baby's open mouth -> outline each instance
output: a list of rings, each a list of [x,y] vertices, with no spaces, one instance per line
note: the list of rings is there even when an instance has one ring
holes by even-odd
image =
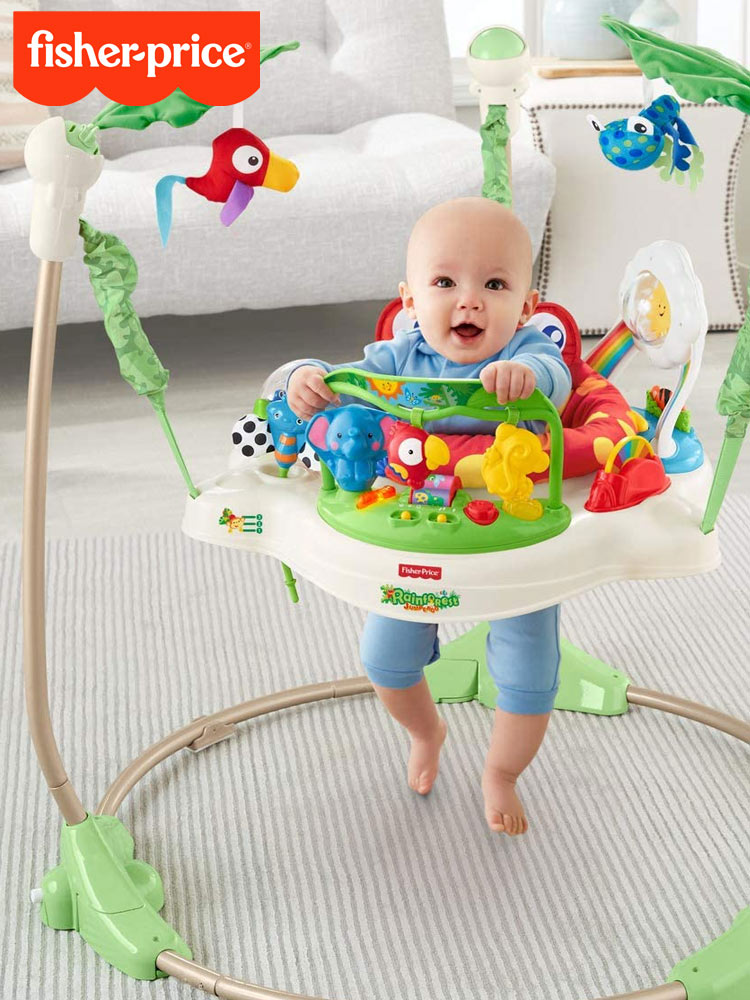
[[[475,325],[470,323],[463,323],[451,328],[452,332],[463,339],[470,339],[477,336],[483,332],[483,330]]]

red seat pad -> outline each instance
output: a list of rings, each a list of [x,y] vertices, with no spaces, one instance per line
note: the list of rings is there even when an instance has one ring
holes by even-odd
[[[586,375],[572,391],[561,414],[564,447],[563,478],[572,478],[594,472],[603,466],[610,451],[616,442],[626,435],[632,435],[644,429],[645,422],[642,416],[634,412],[617,388],[593,370],[584,362],[580,362],[580,374]],[[441,434],[441,438],[445,441],[451,453],[450,462],[436,470],[439,474],[452,474],[456,463],[467,456],[483,454],[493,443],[494,435],[457,435]],[[544,450],[549,454],[549,432],[544,432],[540,436]],[[547,472],[530,476],[535,481],[545,480],[549,477]]]

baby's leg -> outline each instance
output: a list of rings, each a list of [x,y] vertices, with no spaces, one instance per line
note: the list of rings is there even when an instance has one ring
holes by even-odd
[[[544,737],[557,690],[560,657],[559,642],[559,605],[526,615],[492,622],[487,642],[487,665],[499,689],[492,735],[482,781],[487,822],[491,830],[515,835],[527,832],[528,824],[524,810],[516,791],[517,778],[535,757]]]
[[[370,613],[366,621],[360,644],[362,662],[378,696],[390,713],[409,733],[411,745],[408,767],[408,785],[423,796],[430,791],[437,775],[440,751],[446,734],[446,725],[439,715],[423,675],[424,666],[439,658],[437,625],[392,619]]]

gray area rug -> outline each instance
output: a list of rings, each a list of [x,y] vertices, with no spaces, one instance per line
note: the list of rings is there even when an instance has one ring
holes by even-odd
[[[349,1000],[573,1000],[643,988],[663,981],[672,965],[723,932],[750,899],[750,751],[736,740],[688,722],[637,708],[615,720],[556,713],[541,752],[521,781],[532,830],[525,838],[510,841],[485,831],[479,782],[492,714],[476,704],[443,707],[450,728],[437,787],[426,801],[409,792],[405,782],[406,741],[371,696],[296,708],[243,725],[233,739],[196,755],[182,754],[153,771],[124,804],[119,814],[136,838],[137,855],[158,868],[167,888],[164,915],[191,945],[196,960],[232,976],[291,991]],[[52,712],[64,762],[84,803],[92,809],[118,771],[147,745],[193,718],[273,690],[361,673],[355,654],[362,614],[300,581],[301,605],[288,604],[280,568],[272,561],[195,543],[175,533],[56,542],[49,546],[48,638]],[[44,928],[27,893],[57,861],[60,820],[33,756],[24,713],[18,595],[19,546],[0,545],[0,771],[7,782],[0,840],[0,879],[7,903],[0,911],[0,996],[10,998],[173,998],[190,993],[178,981],[136,982],[107,966],[77,936]],[[692,698],[744,717],[750,715],[747,656],[750,633],[750,574],[747,560],[750,501],[742,496],[728,501],[722,523],[724,564],[715,574],[690,580],[611,585],[568,602],[563,630],[571,640],[628,673],[636,684]]]

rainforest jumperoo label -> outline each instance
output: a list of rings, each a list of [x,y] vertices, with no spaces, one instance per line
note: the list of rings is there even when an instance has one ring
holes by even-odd
[[[407,590],[403,588],[390,585],[381,585],[381,604],[389,604],[403,607],[403,610],[427,613],[436,613],[446,608],[458,607],[460,603],[460,596],[455,591],[449,592],[444,589],[438,592],[419,593]]]

